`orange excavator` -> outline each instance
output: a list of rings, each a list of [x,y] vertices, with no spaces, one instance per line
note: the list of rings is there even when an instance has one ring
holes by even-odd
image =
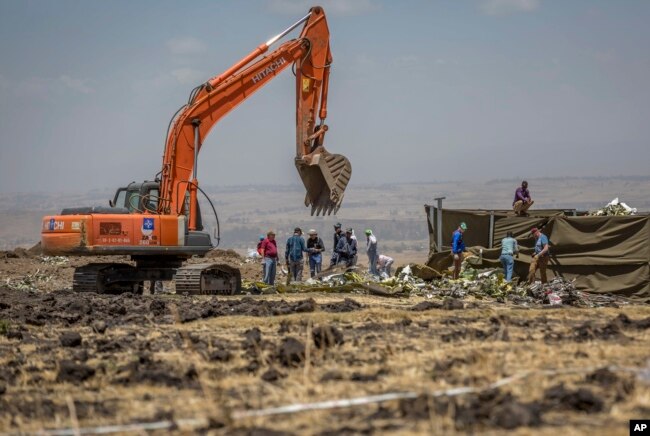
[[[214,247],[210,233],[204,230],[197,196],[199,192],[205,195],[198,182],[197,161],[202,142],[216,123],[238,105],[291,65],[296,78],[296,150],[295,165],[306,189],[305,206],[310,207],[312,215],[336,213],[340,206],[351,174],[351,164],[343,155],[329,153],[322,145],[328,128],[325,124],[329,75],[332,61],[326,17],[323,8],[313,6],[308,14],[281,33],[262,44],[226,71],[193,89],[186,104],[181,107],[171,119],[167,132],[162,168],[153,181],[135,182],[118,189],[109,207],[79,207],[64,209],[60,215],[43,217],[41,239],[44,253],[50,255],[129,255],[133,263],[92,263],[75,269],[72,289],[81,292],[116,293],[126,292],[141,293],[145,282],[176,280],[176,293],[203,294],[234,294],[241,289],[240,271],[227,265],[215,264],[182,265],[192,256],[203,256]],[[298,38],[286,41],[267,54],[271,46],[303,23],[304,27]]]

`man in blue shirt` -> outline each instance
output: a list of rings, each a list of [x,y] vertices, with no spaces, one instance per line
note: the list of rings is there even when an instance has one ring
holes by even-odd
[[[340,260],[336,249],[337,249],[339,242],[341,238],[345,238],[345,234],[342,231],[342,224],[337,222],[334,226],[333,252],[331,258],[330,264],[330,268],[338,264]]]
[[[465,222],[461,222],[457,230],[453,232],[452,239],[452,250],[454,270],[453,271],[453,279],[458,279],[460,272],[463,258],[463,254],[466,250],[466,248],[463,239],[463,233],[467,230],[467,226]]]
[[[531,233],[536,238],[536,242],[529,270],[528,283],[531,284],[535,281],[536,270],[540,270],[541,283],[548,283],[546,272],[547,265],[549,260],[549,238],[537,228],[532,228]]]
[[[303,253],[308,252],[305,241],[302,236],[302,230],[298,227],[296,227],[293,235],[287,241],[285,252],[285,258],[289,271],[289,275],[287,278],[287,285],[291,280],[298,281],[302,281],[302,275],[304,258]]]
[[[501,243],[502,247],[500,258],[505,274],[506,278],[506,282],[510,282],[512,278],[514,266],[514,260],[513,255],[516,255],[518,258],[519,252],[518,245],[516,239],[514,239],[512,231],[508,231],[506,238],[503,239]]]

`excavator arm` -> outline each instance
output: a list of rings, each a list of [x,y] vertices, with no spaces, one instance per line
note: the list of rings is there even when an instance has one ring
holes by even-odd
[[[327,152],[322,145],[327,127],[324,123],[327,113],[327,97],[329,73],[332,60],[329,43],[329,32],[323,8],[314,6],[306,16],[280,34],[260,46],[219,76],[214,77],[192,91],[188,103],[180,109],[170,124],[163,161],[160,190],[159,213],[175,215],[183,213],[185,194],[190,190],[189,230],[195,230],[197,221],[196,194],[198,188],[197,161],[202,142],[217,122],[241,103],[287,68],[293,66],[296,78],[296,166],[306,189],[305,206],[311,206],[311,214],[335,214],[342,202],[345,189],[351,176],[351,165],[346,157]],[[302,23],[304,27],[299,37],[285,42],[265,56],[271,45]]]

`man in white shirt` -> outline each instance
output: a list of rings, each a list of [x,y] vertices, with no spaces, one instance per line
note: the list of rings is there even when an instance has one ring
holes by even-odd
[[[379,255],[377,259],[377,263],[376,266],[378,269],[378,273],[381,274],[385,273],[386,275],[390,277],[391,273],[391,267],[394,262],[394,259],[388,256],[383,255]]]

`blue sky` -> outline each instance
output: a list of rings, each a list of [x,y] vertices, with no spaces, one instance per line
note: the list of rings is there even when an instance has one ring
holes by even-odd
[[[329,22],[333,55],[326,148],[347,155],[354,167],[351,185],[413,181],[636,174],[650,176],[650,25],[650,2],[641,0],[610,1],[490,0],[440,1],[322,0]],[[0,1],[0,191],[78,191],[93,188],[113,188],[135,180],[150,179],[160,170],[164,137],[169,119],[196,85],[217,74],[305,14],[313,3],[300,0],[189,1]],[[205,141],[199,161],[199,174],[202,185],[269,184],[300,183],[293,165],[295,126],[293,77],[288,70],[222,120]]]

